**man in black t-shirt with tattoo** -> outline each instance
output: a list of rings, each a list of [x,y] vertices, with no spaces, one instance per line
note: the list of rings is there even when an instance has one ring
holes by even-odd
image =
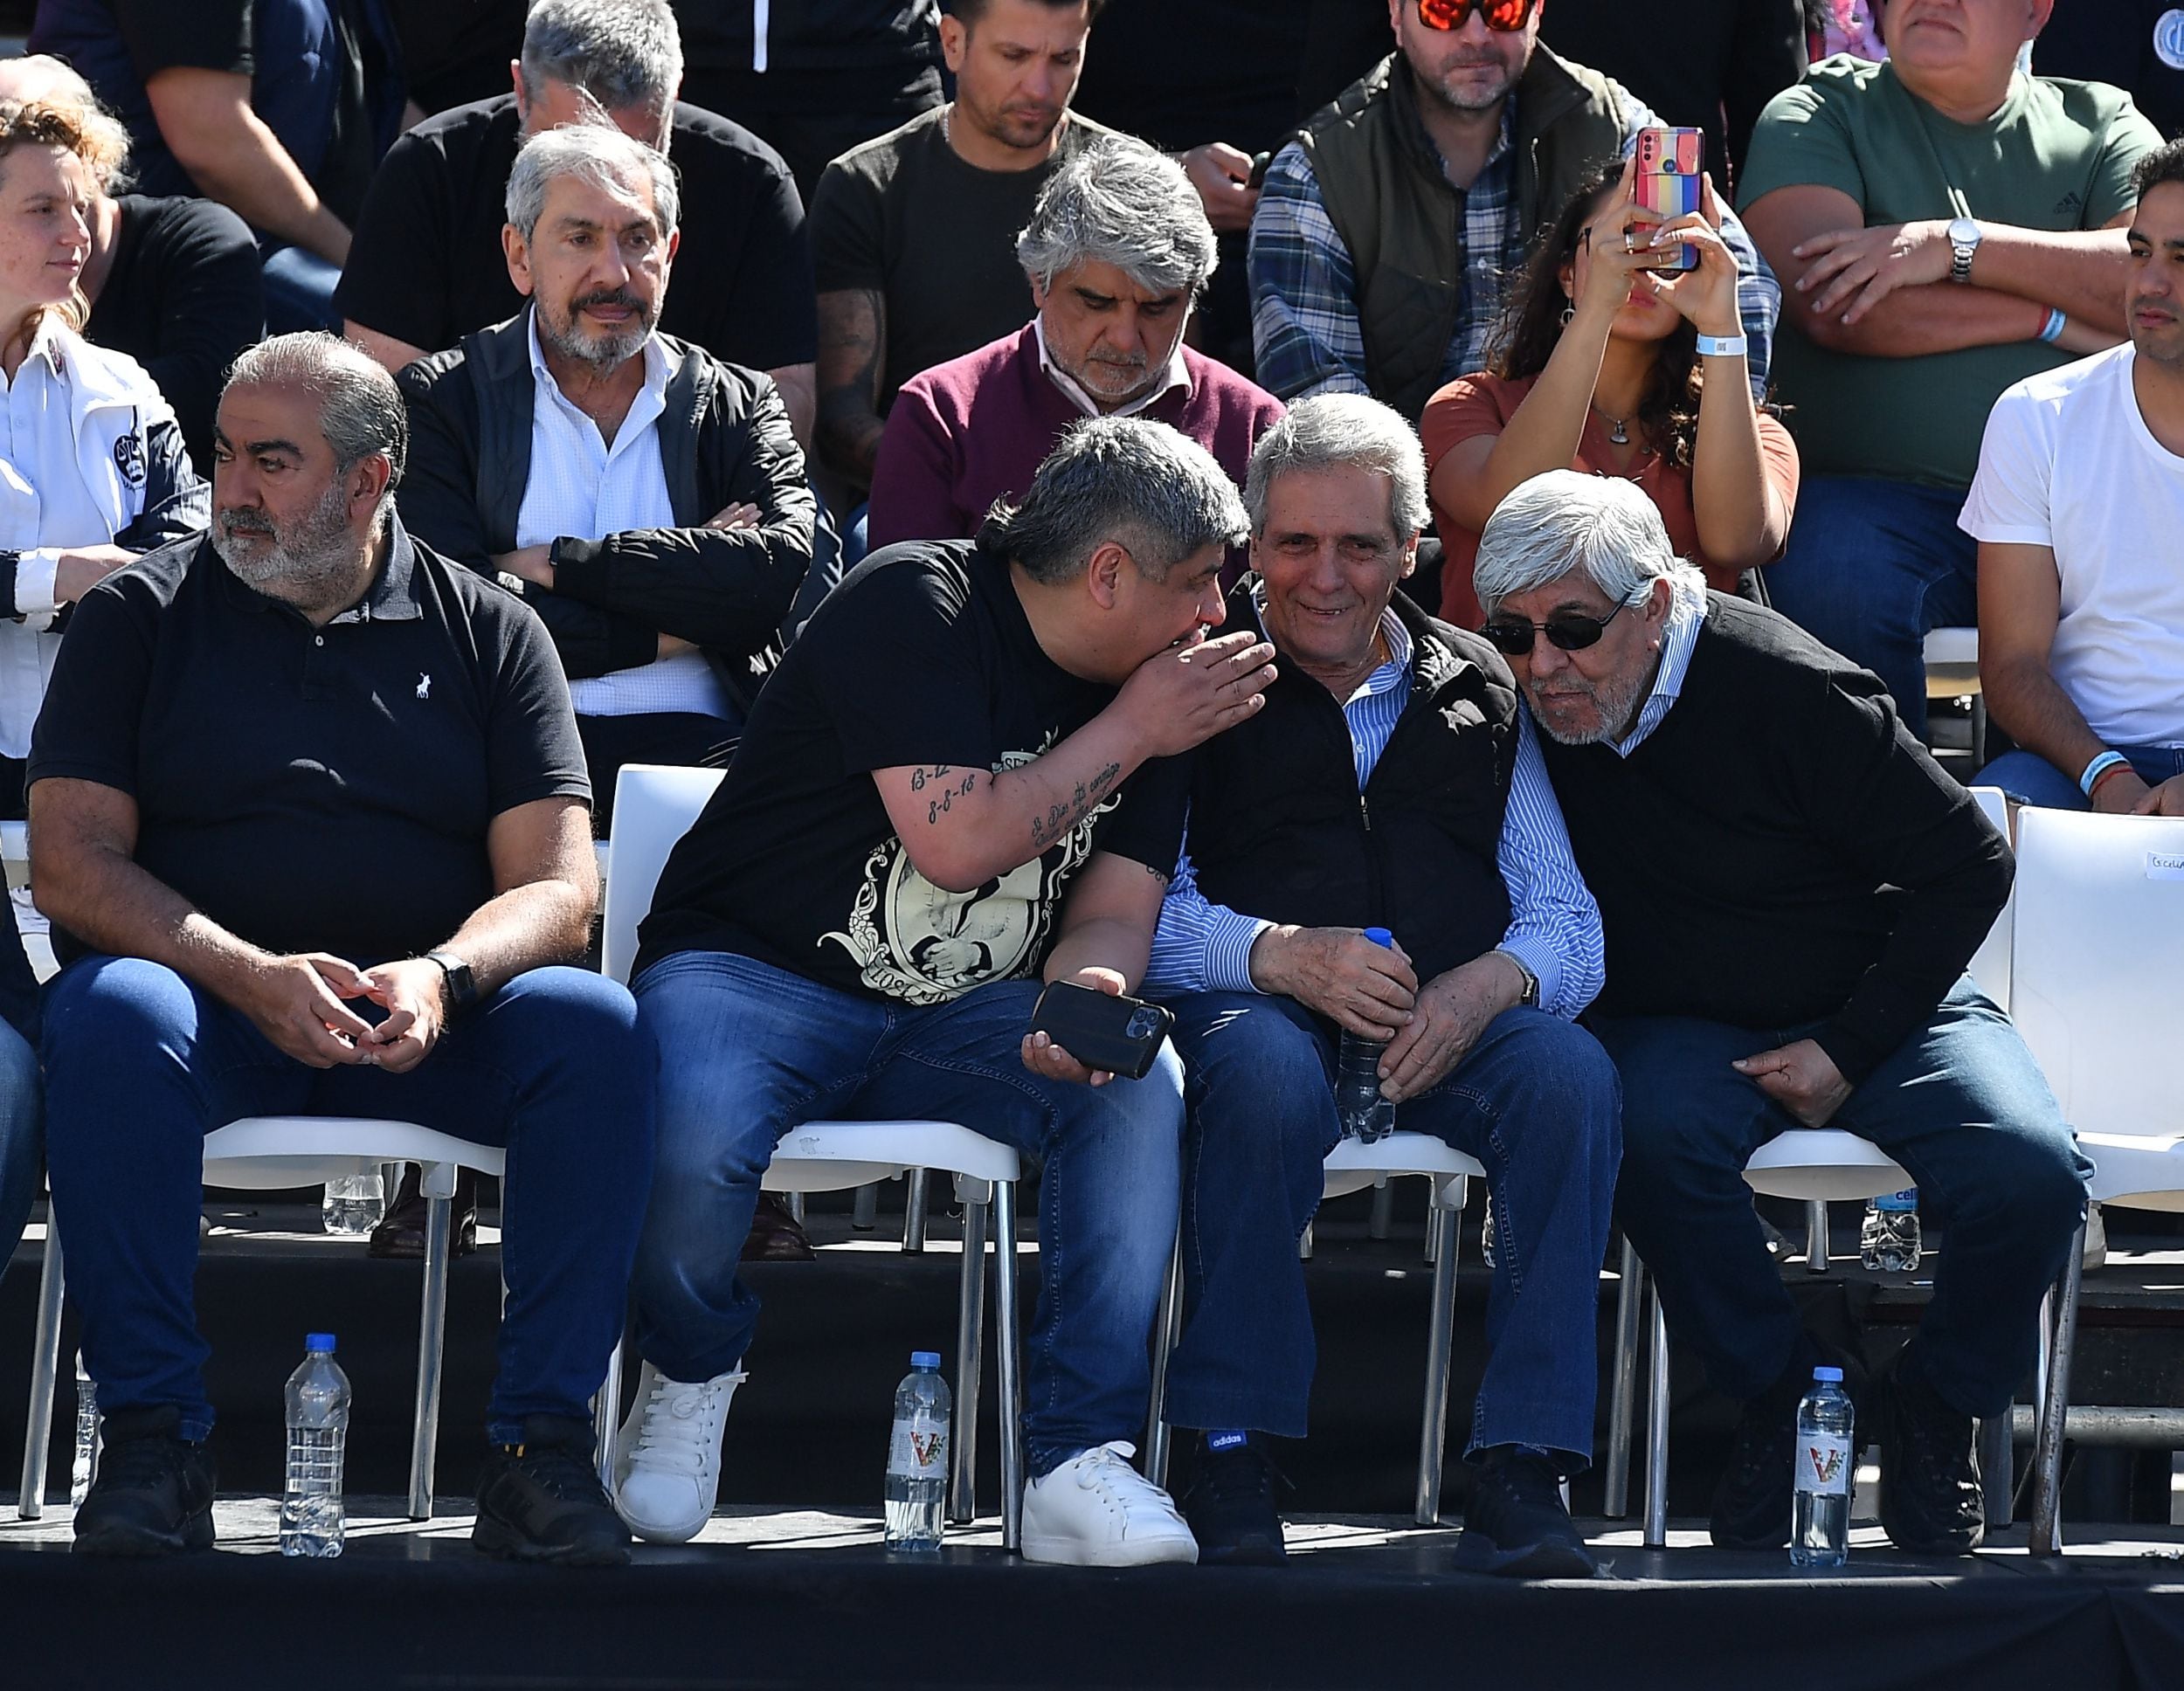
[[[667,861],[641,940],[632,985],[663,1053],[660,1154],[634,1282],[645,1370],[615,1467],[622,1517],[646,1538],[680,1543],[703,1527],[716,1497],[723,1422],[755,1326],[757,1301],[735,1273],[763,1172],[781,1138],[810,1119],[950,1120],[1015,1147],[1041,1165],[1038,1214],[1044,1282],[1030,1349],[1023,1550],[1031,1559],[1103,1565],[1195,1560],[1196,1544],[1166,1495],[1123,1460],[1148,1405],[1147,1336],[1174,1236],[1182,1109],[1180,1066],[1168,1046],[1142,1080],[1091,1073],[1028,1025],[1042,978],[1125,992],[1141,977],[1183,827],[1184,771],[1171,760],[1258,708],[1273,647],[1249,636],[1202,638],[1224,616],[1217,575],[1245,520],[1233,483],[1205,449],[1162,424],[1111,417],[1079,424],[1040,466],[1020,507],[998,510],[977,542],[909,542],[876,553],[826,600],[759,697],[725,783]]]

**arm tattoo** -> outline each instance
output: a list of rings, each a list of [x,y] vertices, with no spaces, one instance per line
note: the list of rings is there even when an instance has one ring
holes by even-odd
[[[939,816],[951,811],[954,797],[969,797],[977,784],[978,771],[973,770],[958,774],[951,765],[918,767],[911,771],[909,781],[910,790],[914,794],[925,795],[930,788],[936,795],[929,797],[928,825],[936,825]]]
[[[1052,803],[1044,816],[1033,816],[1031,826],[1033,842],[1043,852],[1056,843],[1105,799],[1121,773],[1120,763],[1110,763],[1087,783],[1078,783],[1069,801]]]
[[[885,297],[880,291],[867,289],[821,293],[818,299],[818,344],[815,376],[819,444],[827,458],[842,472],[867,480],[884,424],[877,411],[885,346]]]

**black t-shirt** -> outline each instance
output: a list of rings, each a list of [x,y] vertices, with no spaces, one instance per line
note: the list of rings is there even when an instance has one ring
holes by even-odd
[[[957,155],[944,136],[945,107],[937,107],[830,163],[812,199],[813,262],[819,292],[874,290],[885,296],[885,361],[880,407],[884,411],[902,383],[923,370],[1021,329],[1033,313],[1029,287],[1014,248],[1043,188],[1069,156],[1109,130],[1075,114],[1064,123],[1055,152],[1038,167],[1017,173],[976,169]]]
[[[453,347],[464,335],[514,316],[524,302],[508,277],[502,245],[507,183],[521,144],[520,121],[513,94],[449,110],[417,126],[394,145],[381,165],[356,224],[350,256],[334,298],[338,315],[432,352]],[[813,361],[816,337],[810,249],[801,199],[781,157],[748,130],[693,106],[676,104],[669,155],[680,178],[683,227],[659,328],[732,362],[767,371]]]
[[[989,981],[1036,977],[1050,948],[1065,887],[1095,851],[1110,852],[1170,873],[1180,846],[1189,769],[1178,759],[1147,766],[1048,852],[964,895],[943,891],[915,870],[894,830],[870,772],[888,767],[949,765],[999,772],[1029,763],[1090,721],[1114,698],[1114,689],[1073,677],[1046,656],[1026,618],[1006,561],[964,541],[893,545],[873,556],[827,597],[760,695],[723,784],[669,859],[641,932],[638,969],[687,949],[736,952],[838,989],[916,1005],[939,1004]]]
[[[246,224],[229,208],[207,199],[128,195],[118,198],[121,214],[110,271],[93,308],[85,335],[93,342],[128,354],[144,366],[175,411],[194,466],[201,475],[210,477],[211,438],[221,385],[235,358],[264,334],[264,307],[259,252]]]
[[[1296,92],[1314,0],[1196,0],[1180,6],[1169,0],[1112,0],[1101,10],[1073,107],[1100,121],[1161,147],[1179,150],[1219,140],[1250,152],[1279,148],[1299,118]],[[1377,52],[1359,71],[1378,62]]]
[[[514,596],[411,541],[397,522],[386,567],[360,604],[315,631],[300,612],[246,586],[222,563],[209,538],[176,544],[109,576],[76,604],[34,733],[27,777],[89,780],[131,796],[140,813],[135,861],[232,933],[277,953],[323,949],[364,966],[440,945],[494,893],[486,844],[488,824],[503,811],[552,796],[591,797],[563,671],[542,625]],[[83,948],[56,930],[56,948],[71,958]]]

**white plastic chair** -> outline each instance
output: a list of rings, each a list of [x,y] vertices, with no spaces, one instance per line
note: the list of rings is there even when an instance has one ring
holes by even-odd
[[[1658,1548],[1666,1544],[1668,1450],[1668,1339],[1663,1313],[1633,1246],[1625,1239],[1621,1252],[1608,1441],[1604,1476],[1604,1513],[1613,1519],[1627,1515],[1642,1301],[1648,1377],[1646,1545]],[[1807,1267],[1811,1273],[1825,1273],[1828,1260],[1828,1203],[1870,1198],[1904,1190],[1914,1184],[1909,1173],[1867,1141],[1845,1130],[1825,1128],[1786,1130],[1759,1148],[1745,1166],[1744,1177],[1756,1193],[1804,1201],[1807,1205]],[[2011,1005],[2016,894],[2015,888],[1968,966],[1975,983],[2006,1011]],[[1971,789],[1983,813],[2007,838],[2009,832],[2008,806],[2000,788]],[[1929,636],[1930,660],[1937,635],[1969,634],[1976,641],[1976,630],[1946,630]]]
[[[964,1523],[975,1518],[975,1444],[984,1340],[984,1272],[990,1205],[993,1233],[1000,1406],[1003,1543],[1012,1552],[1019,1548],[1024,1474],[1021,1365],[1016,1253],[1016,1190],[1021,1163],[1015,1149],[954,1123],[930,1122],[817,1122],[800,1124],[781,1142],[762,1181],[765,1190],[796,1194],[850,1189],[923,1168],[950,1172],[964,1211],[950,1502],[950,1519]],[[616,792],[613,850],[607,875],[602,971],[626,982],[636,954],[638,926],[650,905],[667,858],[719,785],[722,770],[629,763],[620,770]]]
[[[1484,1178],[1483,1166],[1434,1135],[1399,1130],[1372,1144],[1345,1136],[1326,1157],[1322,1202],[1383,1184],[1387,1179],[1418,1176],[1429,1181],[1428,1246],[1434,1263],[1414,1512],[1419,1525],[1433,1525],[1438,1518],[1445,1444],[1446,1413],[1461,1218],[1470,1177]],[[1158,1319],[1145,1470],[1153,1483],[1165,1487],[1172,1435],[1164,1416],[1167,1370],[1183,1324],[1180,1230]]]
[[[503,1170],[503,1150],[407,1122],[363,1118],[302,1116],[245,1118],[216,1129],[204,1140],[204,1182],[223,1187],[266,1191],[305,1186],[372,1172],[384,1161],[414,1162],[422,1165],[423,1188],[429,1203],[408,1502],[412,1520],[430,1519],[445,1336],[450,1211],[456,1171],[460,1166],[497,1176]],[[35,1520],[42,1515],[52,1411],[58,1378],[64,1266],[59,1232],[49,1217],[42,1272],[18,1515]]]
[[[2091,1196],[2105,1206],[2184,1211],[2184,1108],[2162,1055],[2184,1030],[2184,819],[2109,816],[2028,808],[2021,812],[2013,1014],[2084,1152],[2096,1164]],[[2030,1548],[2049,1554],[2059,1545],[2058,1493],[2083,1251],[2074,1246],[2066,1266],[2047,1348],[2044,1409],[2036,1436]]]

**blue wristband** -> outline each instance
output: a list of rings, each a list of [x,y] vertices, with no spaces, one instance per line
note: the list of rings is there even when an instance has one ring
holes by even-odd
[[[2111,749],[2101,752],[2090,761],[2077,780],[2082,791],[2089,799],[2101,777],[2111,769],[2129,763],[2124,755]]]
[[[1702,333],[1696,337],[1697,352],[1702,356],[1745,356],[1747,352],[1747,337],[1742,333],[1731,336],[1713,337]]]
[[[2067,326],[2068,321],[2066,314],[2058,308],[2051,308],[2047,320],[2037,338],[2042,343],[2053,344],[2056,342]]]

